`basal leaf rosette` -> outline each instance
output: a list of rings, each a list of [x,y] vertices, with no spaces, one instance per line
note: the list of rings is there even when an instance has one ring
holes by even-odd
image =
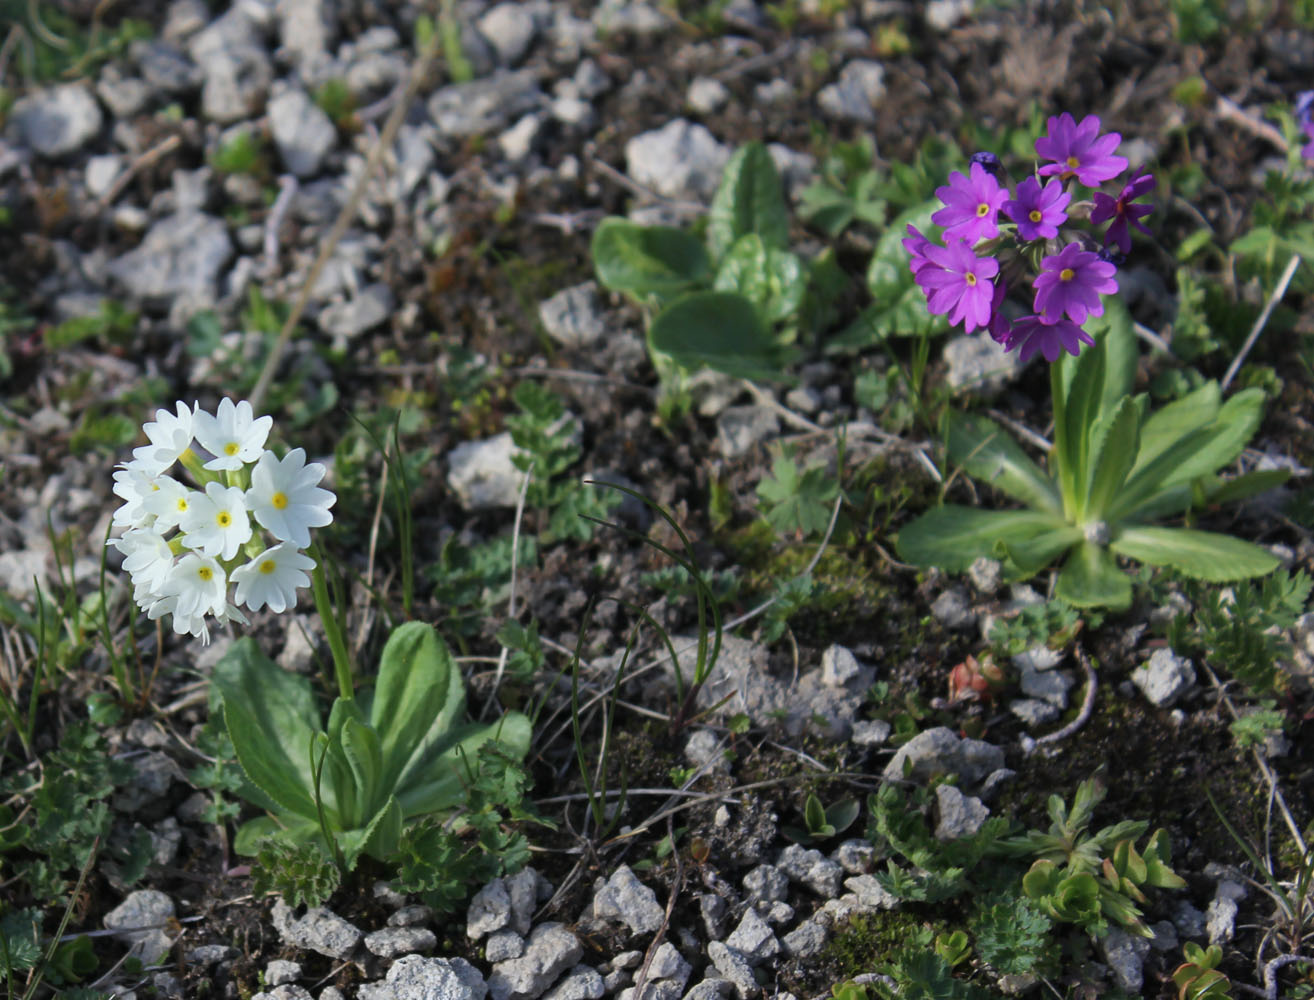
[[[132,580],[134,600],[152,621],[170,616],[175,633],[209,641],[209,625],[248,621],[241,608],[254,612],[266,607],[278,614],[297,605],[299,589],[309,585],[314,561],[302,551],[311,544],[310,529],[331,524],[335,494],[319,485],[326,471],[321,463],[307,463],[304,450],[296,447],[281,458],[265,447],[273,422],[270,416],[255,417],[250,402],[223,399],[214,414],[178,400],[173,412],[163,408],[142,428],[149,442],[133,450],[133,458],[115,470],[113,491],[123,502],[113,516],[113,526],[123,533],[109,542],[123,555],[123,567]],[[173,474],[179,465],[190,482]]]

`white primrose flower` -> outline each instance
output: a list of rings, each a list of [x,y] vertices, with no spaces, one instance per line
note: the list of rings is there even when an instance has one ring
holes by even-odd
[[[175,414],[163,409],[156,410],[156,420],[142,426],[151,444],[134,449],[134,462],[149,474],[156,475],[165,471],[192,445],[194,411],[181,401],[177,401]]]
[[[173,555],[168,542],[163,536],[148,528],[133,528],[119,538],[111,540],[108,544],[114,545],[124,556],[123,567],[130,575],[136,588],[141,588],[144,593],[159,593],[173,567]]]
[[[195,413],[193,425],[196,439],[201,446],[215,457],[204,465],[205,469],[217,471],[239,469],[259,456],[272,426],[272,417],[266,415],[256,419],[249,401],[244,400],[235,404],[227,397],[220,402],[215,415],[199,410]]]
[[[313,560],[288,543],[280,543],[257,556],[249,562],[233,570],[231,578],[236,586],[234,597],[236,603],[245,606],[254,612],[266,605],[274,612],[280,613],[297,605],[297,588],[308,586],[311,582],[305,571],[313,569],[315,565]]]
[[[159,490],[155,476],[149,475],[132,462],[123,466],[113,474],[113,493],[125,501],[115,512],[112,523],[114,527],[131,528],[145,527],[153,518],[146,505],[149,498]]]
[[[154,490],[142,503],[146,512],[154,517],[153,529],[162,534],[177,526],[190,511],[192,503],[203,494],[166,475],[160,475],[153,480]]]
[[[242,488],[224,486],[216,482],[206,484],[205,494],[193,493],[187,511],[178,523],[183,535],[182,544],[207,556],[228,560],[234,558],[238,551],[253,535]]]
[[[172,598],[172,605],[155,613],[158,604],[151,607],[151,618],[171,611],[175,617],[189,618],[209,614],[227,617],[227,581],[225,572],[215,559],[196,553],[187,553],[176,563],[161,589],[162,603]],[[175,632],[179,630],[175,620]]]
[[[252,472],[251,487],[247,492],[247,504],[256,520],[279,541],[291,541],[298,549],[310,545],[309,528],[327,526],[333,519],[328,509],[337,501],[335,494],[317,486],[327,470],[321,463],[305,463],[305,450],[296,447],[281,461],[270,450],[261,454]]]

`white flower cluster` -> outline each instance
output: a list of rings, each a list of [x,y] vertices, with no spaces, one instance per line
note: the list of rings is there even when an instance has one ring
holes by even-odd
[[[207,615],[219,622],[246,622],[239,605],[255,612],[266,606],[277,613],[297,605],[297,588],[309,585],[314,562],[300,550],[310,545],[310,528],[330,524],[335,494],[318,486],[325,473],[324,465],[306,462],[304,449],[293,449],[281,460],[264,446],[273,422],[269,415],[255,419],[250,403],[223,399],[214,415],[179,401],[175,413],[161,408],[143,429],[150,440],[114,473],[113,492],[125,502],[114,514],[113,525],[126,530],[111,542],[124,556],[123,566],[133,581],[135,602],[153,620],[172,614],[174,632],[209,641]],[[191,488],[168,474],[177,462],[187,470],[199,488]],[[273,539],[273,545],[253,529],[252,518]]]

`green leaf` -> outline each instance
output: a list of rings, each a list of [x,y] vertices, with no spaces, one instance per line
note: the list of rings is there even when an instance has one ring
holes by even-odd
[[[1171,567],[1193,578],[1214,582],[1226,582],[1264,575],[1273,571],[1280,565],[1280,561],[1270,553],[1256,545],[1227,535],[1193,529],[1164,527],[1124,527],[1114,536],[1109,548],[1121,556],[1151,565]]]
[[[734,244],[745,235],[755,234],[767,248],[783,249],[788,246],[789,216],[778,174],[770,154],[761,142],[750,142],[737,150],[731,157],[724,170],[720,184],[709,209],[707,232],[708,244],[714,259],[721,260]]]
[[[947,410],[945,422],[948,463],[960,467],[973,478],[989,484],[1033,508],[1060,516],[1062,512],[1061,500],[1054,482],[998,424],[988,418]]]
[[[943,206],[938,200],[931,200],[906,211],[893,219],[875,246],[865,279],[874,303],[864,315],[864,328],[871,344],[892,336],[929,335],[942,333],[949,328],[945,316],[933,316],[928,312],[925,294],[915,281],[910,266],[910,256],[901,241],[907,237],[906,226],[912,224],[924,233],[931,228],[930,216]]]
[[[1130,606],[1132,594],[1130,577],[1118,567],[1116,561],[1107,549],[1084,540],[1069,556],[1058,578],[1055,591],[1057,597],[1077,607],[1107,607],[1121,611]]]
[[[383,794],[389,794],[395,789],[402,774],[417,752],[423,752],[424,740],[440,737],[463,714],[465,702],[464,685],[447,647],[432,626],[421,622],[409,622],[398,627],[389,636],[381,656],[379,673],[369,705],[369,722],[379,736],[382,764],[379,782]]]
[[[292,845],[304,845],[317,841],[322,844],[321,828],[317,820],[303,817],[290,817],[284,814],[285,823],[269,815],[254,818],[244,823],[238,830],[233,842],[233,851],[240,856],[254,857],[259,851],[261,843],[269,838]]]
[[[1055,420],[1063,420],[1063,432],[1055,435],[1054,462],[1066,498],[1075,505],[1070,515],[1079,520],[1083,517],[1086,497],[1085,486],[1090,480],[1089,454],[1091,434],[1101,413],[1105,367],[1105,351],[1098,340],[1095,346],[1082,351],[1077,359],[1065,354],[1060,360],[1060,379],[1064,387],[1064,396],[1061,406],[1058,400],[1054,401]]]
[[[1099,412],[1110,412],[1119,405],[1123,397],[1131,394],[1134,386],[1139,356],[1138,342],[1134,330],[1134,322],[1121,298],[1115,295],[1104,298],[1105,309],[1102,316],[1088,318],[1084,328],[1095,340],[1105,359],[1103,384]]]
[[[711,262],[701,242],[689,232],[669,227],[645,227],[619,217],[608,217],[600,223],[592,238],[591,251],[599,281],[607,288],[641,297],[649,294],[670,295],[708,283],[711,278]]]
[[[236,641],[214,667],[212,683],[222,698],[224,717],[239,763],[250,783],[240,791],[243,797],[272,812],[288,812],[307,817],[317,816],[309,779],[311,772],[309,752],[312,736],[320,730],[320,718],[309,681],[281,668],[261,652],[253,639],[245,637]]]
[[[1092,429],[1092,442],[1090,458],[1090,478],[1087,484],[1087,497],[1083,506],[1088,521],[1103,520],[1118,494],[1136,460],[1139,438],[1140,408],[1131,397],[1124,397],[1109,419],[1102,419],[1097,427]]]
[[[918,566],[936,566],[950,573],[966,571],[974,560],[982,556],[998,558],[1002,547],[1005,553],[1015,545],[1034,544],[1050,535],[1058,536],[1054,543],[1061,546],[1060,551],[1081,538],[1079,531],[1054,515],[1030,511],[993,511],[954,505],[944,505],[928,511],[900,531],[896,546],[902,558]]]
[[[1219,383],[1210,381],[1179,399],[1156,410],[1142,423],[1140,451],[1132,475],[1138,473],[1188,435],[1212,424],[1217,417],[1220,404]]]
[[[354,719],[350,719],[344,724],[341,735],[341,745],[358,792],[356,798],[357,808],[363,811],[363,816],[343,817],[343,827],[351,828],[363,822],[377,811],[375,800],[390,791],[390,786],[384,783],[382,754],[379,737],[374,729]]]
[[[827,836],[834,833],[834,828],[829,826],[824,808],[818,797],[814,793],[809,795],[805,802],[804,818],[808,832],[815,836]]]
[[[669,357],[682,367],[691,370],[707,367],[735,377],[769,380],[780,378],[784,360],[783,353],[755,307],[747,298],[735,293],[710,291],[686,294],[673,302],[659,313],[648,330],[651,348]]]
[[[367,824],[361,827],[344,831],[340,840],[347,869],[353,869],[360,853],[366,853],[377,860],[384,861],[395,852],[399,843],[403,826],[403,817],[401,807],[395,796],[390,796],[383,806],[372,816]]]
[[[714,290],[722,292],[736,292],[753,302],[769,322],[781,322],[795,315],[803,301],[807,286],[807,273],[801,259],[791,252],[768,246],[759,234],[749,233],[737,239],[722,260],[713,285]]]
[[[520,759],[528,750],[532,728],[529,719],[517,712],[508,712],[500,721],[487,724],[469,724],[444,733],[435,733],[412,758],[397,785],[397,794],[405,819],[450,808],[464,800],[466,784],[470,781],[469,769],[474,766],[479,746],[494,737]]]
[[[1209,504],[1225,504],[1248,498],[1278,487],[1286,483],[1291,478],[1291,470],[1283,468],[1257,470],[1226,480],[1221,480],[1207,491]]]

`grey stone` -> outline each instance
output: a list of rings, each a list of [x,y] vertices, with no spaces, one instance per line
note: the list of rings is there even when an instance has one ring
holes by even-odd
[[[167,41],[159,40],[140,40],[132,44],[129,50],[144,80],[149,87],[166,95],[179,96],[192,92],[201,85],[205,75],[181,49]]]
[[[1050,670],[1059,665],[1065,659],[1065,653],[1060,650],[1055,650],[1043,645],[1038,645],[1021,653],[1011,659],[1014,665],[1020,672],[1042,672]]]
[[[171,898],[158,890],[144,889],[132,892],[116,907],[104,916],[103,921],[106,928],[117,932],[116,936],[130,945],[130,954],[147,966],[156,964],[169,952],[173,942],[167,931],[167,926],[175,915],[175,907]]]
[[[593,128],[597,116],[593,105],[582,98],[573,96],[560,96],[552,100],[549,106],[549,113],[554,120],[574,129],[587,132]]]
[[[283,162],[290,172],[301,178],[313,176],[321,170],[324,160],[338,143],[337,131],[327,113],[299,89],[287,89],[269,101],[268,112],[271,135]]]
[[[793,85],[787,80],[781,77],[755,85],[753,93],[755,103],[769,106],[784,103],[793,98],[795,91]]]
[[[79,83],[71,83],[37,91],[16,101],[9,115],[26,145],[39,155],[50,158],[57,158],[78,150],[93,139],[101,127],[102,115],[98,105],[85,86]]]
[[[399,959],[389,968],[385,983],[375,983],[362,986],[357,993],[358,1000],[483,1000],[488,991],[482,976],[474,966],[462,959],[425,958],[417,955],[408,955]]]
[[[495,932],[488,936],[485,946],[484,958],[490,963],[496,963],[519,957],[524,954],[524,937],[509,928]]]
[[[950,589],[942,592],[931,605],[931,614],[944,626],[951,629],[968,629],[976,622],[976,616],[965,596],[958,589]]]
[[[520,2],[502,2],[491,8],[478,19],[477,26],[480,33],[496,53],[498,61],[505,66],[515,65],[524,58],[535,38],[537,27],[533,11],[526,5]]]
[[[430,950],[437,945],[436,934],[427,928],[410,926],[412,927],[389,927],[375,931],[365,936],[364,941],[365,946],[370,952],[383,958],[395,958],[401,955]]]
[[[825,857],[819,850],[804,848],[800,845],[791,844],[781,850],[776,860],[776,866],[792,880],[801,884],[822,898],[834,896],[839,892],[843,881],[844,871],[839,864]]]
[[[295,917],[294,912],[280,897],[275,903],[271,914],[272,922],[286,944],[340,960],[348,959],[355,951],[363,936],[362,932],[352,924],[325,907],[311,907],[299,918]]]
[[[169,5],[161,32],[161,37],[170,41],[185,39],[206,25],[210,19],[210,10],[202,0],[173,0]]]
[[[411,904],[403,906],[387,918],[387,925],[391,927],[407,927],[423,925],[431,921],[434,914],[430,907],[422,904]]]
[[[634,934],[655,933],[664,921],[665,911],[658,901],[654,891],[640,882],[629,867],[622,865],[612,875],[602,888],[595,893],[592,904],[592,912],[595,919],[604,920],[616,920],[624,922]]]
[[[527,867],[512,875],[507,876],[505,880],[510,902],[510,927],[523,936],[529,934],[538,897],[541,880],[535,869]]]
[[[751,900],[759,902],[770,902],[787,899],[789,890],[789,880],[787,875],[774,865],[762,864],[749,871],[742,880],[742,884]]]
[[[578,963],[583,954],[583,950],[577,938],[562,923],[550,922],[535,927],[527,941],[524,956],[495,964],[488,980],[489,995],[495,1000],[535,1000],[545,992],[562,972]]]
[[[642,38],[665,32],[671,26],[670,18],[653,4],[636,0],[603,0],[592,13],[592,21],[597,30],[605,35],[613,33],[631,34]]]
[[[1235,930],[1235,921],[1239,907],[1235,899],[1220,895],[1211,900],[1205,911],[1205,927],[1209,944],[1223,944],[1232,940]]]
[[[965,795],[957,787],[947,784],[936,785],[937,812],[938,817],[935,835],[939,840],[952,840],[971,836],[977,833],[989,815],[990,810],[977,798]]]
[[[793,930],[783,936],[781,942],[784,953],[791,958],[806,958],[816,954],[824,947],[827,937],[826,929],[812,919],[805,919]]]
[[[692,110],[700,114],[711,114],[724,105],[730,98],[730,91],[724,84],[714,78],[704,77],[696,77],[690,84],[686,93],[686,102]]]
[[[870,841],[860,838],[852,838],[842,842],[833,853],[832,858],[846,873],[856,875],[870,872],[876,858],[876,849]]]
[[[879,746],[887,741],[892,730],[891,724],[883,720],[861,720],[854,723],[851,739],[856,744],[862,746]]]
[[[1060,709],[1066,709],[1068,702],[1068,692],[1074,682],[1070,676],[1063,672],[1053,670],[1043,671],[1022,669],[1019,680],[1022,692],[1029,697],[1041,700]]]
[[[1029,728],[1033,728],[1051,723],[1059,717],[1061,713],[1059,708],[1048,702],[1030,698],[1013,700],[1009,704],[1009,710]]]
[[[582,964],[576,966],[567,973],[558,984],[553,987],[544,995],[543,1000],[600,1000],[605,992],[602,976],[592,967]]]
[[[982,556],[973,561],[968,570],[968,575],[974,587],[983,595],[992,596],[998,591],[1002,580],[1002,566],[1001,561]]]
[[[1149,925],[1154,936],[1149,941],[1151,948],[1156,951],[1163,953],[1175,953],[1178,949],[1180,944],[1176,928],[1172,922],[1167,920],[1162,920]]]
[[[1198,939],[1205,935],[1207,927],[1205,914],[1186,900],[1180,900],[1175,903],[1171,918],[1174,925],[1178,932],[1183,938]]]
[[[449,451],[447,483],[463,508],[472,511],[500,508],[514,508],[517,504],[525,474],[513,465],[512,458],[517,452],[510,432],[504,432],[488,439],[463,442]]]
[[[629,174],[637,182],[668,198],[695,201],[708,201],[715,192],[730,152],[707,128],[684,119],[674,119],[659,129],[639,134],[626,142],[625,155]]]
[[[780,946],[774,933],[755,909],[749,907],[744,912],[739,924],[726,940],[726,944],[741,953],[748,964],[756,966],[779,954]]]
[[[136,812],[149,803],[167,794],[173,781],[185,781],[184,776],[180,767],[172,757],[162,752],[150,752],[130,758],[128,762],[134,771],[132,780],[124,784],[114,798],[115,808],[130,815]]]
[[[823,87],[817,96],[818,104],[823,114],[833,119],[873,125],[876,119],[875,108],[885,94],[883,66],[875,61],[858,59],[850,62],[842,69],[836,83]]]
[[[1161,647],[1155,651],[1147,662],[1140,665],[1131,673],[1131,680],[1150,702],[1158,707],[1167,707],[1172,705],[1196,684],[1196,676],[1191,661],[1179,656],[1170,647]]]
[[[429,113],[441,135],[459,139],[500,130],[514,119],[539,107],[546,97],[539,88],[536,74],[531,70],[499,71],[488,78],[444,86],[429,99]]]
[[[302,974],[302,968],[300,963],[287,960],[273,960],[266,965],[264,976],[265,983],[270,986],[278,986],[295,982]]]
[[[901,780],[904,776],[904,761],[910,762],[909,775],[915,780],[924,782],[938,774],[953,773],[959,775],[966,787],[970,787],[991,772],[1004,766],[1004,753],[1002,749],[984,741],[960,738],[948,727],[936,727],[920,733],[901,747],[886,766],[883,773],[887,780]]]
[[[433,171],[436,158],[434,143],[436,131],[429,125],[402,125],[399,131],[395,149],[397,164],[394,180],[395,195],[400,201],[408,198],[422,180]]]
[[[293,984],[284,984],[267,991],[262,991],[252,994],[251,1000],[314,1000],[314,996],[303,987]]]
[[[780,428],[779,419],[775,411],[769,407],[757,405],[729,406],[717,417],[717,445],[722,455],[728,458],[740,457],[758,445],[776,436]]]
[[[939,31],[947,31],[959,22],[971,16],[975,6],[975,0],[929,0],[925,8],[924,14],[927,24]]]
[[[293,62],[302,66],[324,56],[329,50],[336,37],[338,30],[337,6],[335,0],[277,0],[275,11],[278,20],[279,40],[282,50],[292,56]]]
[[[134,116],[145,107],[151,96],[151,89],[142,79],[135,77],[124,77],[115,69],[108,67],[102,72],[96,86],[96,94],[116,119],[126,120]]]
[[[726,1000],[734,994],[734,984],[725,978],[711,977],[702,981],[690,989],[681,1000]]]
[[[184,956],[186,963],[204,966],[210,966],[233,960],[240,954],[237,949],[222,944],[209,944],[198,946],[187,951]]]
[[[1135,995],[1143,985],[1143,961],[1150,949],[1150,942],[1141,936],[1130,933],[1122,927],[1110,927],[1107,934],[1098,940],[1098,945],[1118,984],[1123,989]]]
[[[984,332],[979,331],[975,334],[952,337],[944,346],[943,356],[947,366],[946,381],[953,390],[965,390],[971,395],[986,398],[995,396],[1011,383],[1024,367],[1017,351],[1007,351]]]
[[[756,903],[755,907],[763,917],[766,922],[774,928],[779,928],[791,922],[795,915],[795,908],[782,901],[774,901],[769,903]]]
[[[720,941],[713,941],[708,944],[707,954],[713,965],[719,973],[733,984],[736,996],[741,999],[757,996],[760,992],[760,988],[755,978],[750,964],[742,954]]]
[[[618,996],[617,1000],[641,1000],[665,1000],[679,1000],[682,988],[675,982],[656,980],[651,980],[644,983],[642,993],[635,987],[624,988]]]
[[[225,124],[252,116],[259,110],[273,78],[273,69],[260,28],[240,6],[234,6],[193,37],[188,44],[188,53],[204,74],[202,89],[202,112],[207,118]]]
[[[822,654],[822,683],[829,687],[843,687],[861,676],[863,672],[861,665],[850,649],[833,643]]]
[[[719,771],[724,773],[730,771],[730,764],[725,755],[725,748],[716,733],[708,729],[700,729],[692,732],[686,741],[684,751],[686,762],[697,768],[705,768],[709,771]]]
[[[333,336],[349,339],[357,336],[384,323],[393,313],[395,304],[392,292],[388,285],[383,283],[375,283],[362,288],[354,298],[327,306],[320,312],[317,321],[321,329]]]
[[[681,990],[693,969],[671,942],[665,941],[656,950],[648,967],[648,979],[653,980],[675,980]]]
[[[219,275],[234,252],[225,224],[221,220],[196,212],[173,214],[153,224],[137,247],[110,262],[107,269],[109,276],[119,283],[131,298],[155,305],[166,305],[179,298],[189,298],[199,304],[212,304],[218,297],[217,283]]]
[[[865,909],[880,910],[895,909],[899,904],[899,900],[882,886],[873,875],[864,874],[845,878],[844,884],[856,897],[857,905]]]
[[[722,897],[714,893],[703,893],[698,896],[700,914],[708,937],[712,939],[719,939],[723,937],[727,921],[728,909],[726,902]]]
[[[555,341],[567,347],[576,348],[592,345],[605,334],[606,328],[601,313],[601,306],[596,283],[590,281],[562,290],[539,304],[539,317],[547,334]]]
[[[522,117],[498,136],[497,142],[506,160],[512,163],[518,163],[528,158],[532,152],[534,145],[542,131],[545,117],[539,112],[532,112]]]

